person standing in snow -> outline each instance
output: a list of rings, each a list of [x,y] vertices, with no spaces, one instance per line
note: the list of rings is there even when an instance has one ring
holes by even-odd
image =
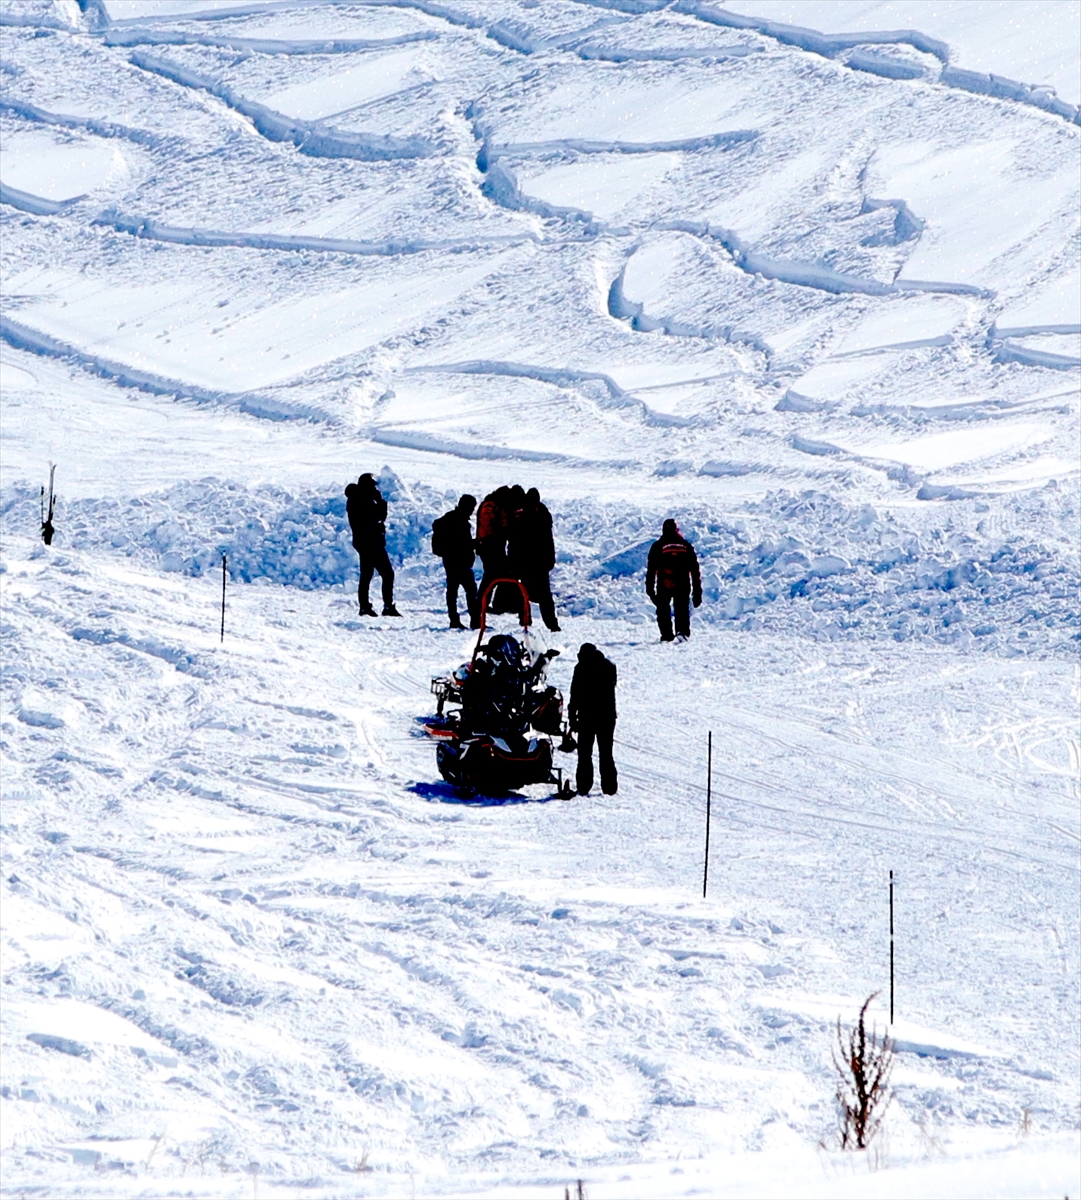
[[[476,544],[483,565],[482,592],[494,578],[504,577],[507,573],[506,552],[507,530],[507,518],[506,509],[509,498],[510,488],[503,486],[484,497],[477,513],[476,532]]]
[[[450,629],[465,629],[458,612],[457,601],[459,587],[464,591],[472,630],[479,627],[478,593],[473,568],[475,554],[470,519],[476,506],[476,498],[466,493],[460,498],[456,507],[433,522],[432,533],[432,552],[442,558],[446,576],[446,598]]]
[[[551,513],[541,500],[537,488],[531,488],[525,495],[524,504],[510,530],[508,549],[509,564],[512,572],[525,586],[531,602],[537,602],[544,623],[550,631],[560,632],[550,587],[549,575],[555,564],[555,555]]]
[[[400,617],[393,600],[394,573],[385,546],[387,505],[371,474],[362,474],[357,482],[346,485],[347,513],[352,533],[352,544],[358,552],[360,561],[360,577],[358,589],[359,614],[363,616],[377,616],[369,601],[369,589],[373,574],[378,572],[382,581],[383,616]]]
[[[584,643],[580,648],[572,680],[568,710],[568,724],[577,733],[578,753],[576,784],[578,795],[588,795],[593,783],[593,746],[596,741],[598,751],[601,787],[604,794],[611,795],[617,792],[618,780],[613,755],[614,730],[617,718],[616,702],[617,668],[592,643]]]
[[[477,546],[484,568],[481,590],[482,594],[494,579],[514,577],[508,558],[507,545],[511,530],[517,522],[525,501],[525,492],[519,485],[509,486],[503,485],[483,499],[477,514]],[[522,606],[518,590],[500,586],[488,598],[488,610],[494,613],[518,612]]]
[[[672,641],[676,637],[684,640],[690,637],[690,604],[699,607],[702,599],[701,581],[698,561],[693,546],[683,538],[674,519],[666,519],[662,527],[662,535],[650,548],[647,563],[646,591],[656,608],[658,626],[662,641]],[[673,633],[673,608],[675,616],[675,633]]]

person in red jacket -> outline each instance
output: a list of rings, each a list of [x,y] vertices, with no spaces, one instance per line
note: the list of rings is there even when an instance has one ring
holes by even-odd
[[[508,571],[506,557],[507,527],[508,522],[507,513],[510,489],[504,486],[485,496],[477,511],[476,528],[476,546],[483,565],[482,594],[493,579],[507,576]]]
[[[662,641],[672,641],[677,636],[684,640],[690,636],[690,603],[699,608],[702,598],[700,572],[696,554],[692,545],[683,538],[674,520],[666,519],[662,527],[662,535],[650,548],[647,563],[646,591],[656,608],[658,626]],[[675,633],[673,633],[673,607],[675,615]]]

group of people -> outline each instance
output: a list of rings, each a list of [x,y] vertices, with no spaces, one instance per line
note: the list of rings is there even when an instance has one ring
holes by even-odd
[[[560,632],[549,578],[556,561],[552,517],[536,489],[514,485],[499,487],[483,499],[478,510],[475,496],[463,494],[455,507],[432,522],[432,552],[443,560],[446,579],[446,600],[450,629],[465,629],[458,608],[458,592],[463,591],[471,629],[480,628],[479,598],[493,581],[505,579],[520,581],[550,632]],[[661,641],[684,640],[690,636],[690,610],[702,603],[700,569],[693,546],[681,534],[674,519],[663,522],[661,537],[651,545],[647,560],[646,591],[655,608]],[[370,473],[345,487],[352,542],[360,557],[358,601],[360,616],[377,616],[369,598],[371,580],[378,573],[382,584],[382,616],[400,617],[393,598],[394,572],[386,548],[387,503]],[[488,604],[492,612],[518,612],[521,602],[518,588],[495,591]],[[479,592],[473,566],[478,555],[484,570]],[[476,510],[475,535],[471,522]]]
[[[471,629],[480,627],[479,598],[496,579],[520,581],[531,602],[537,603],[547,629],[560,632],[548,576],[556,563],[551,513],[541,500],[537,488],[502,486],[483,498],[478,510],[475,496],[464,494],[455,507],[432,522],[432,550],[443,562],[446,578],[446,600],[450,629],[465,629],[458,608],[458,593],[463,591]],[[400,616],[393,599],[394,572],[386,550],[387,505],[372,474],[365,474],[346,486],[347,514],[360,563],[358,602],[360,616],[376,616],[369,597],[373,575],[381,576],[383,616]],[[516,612],[522,607],[519,588],[496,589],[488,603],[492,612]],[[479,593],[473,566],[478,555],[484,568]],[[476,510],[476,534],[470,524]]]
[[[515,485],[498,487],[477,505],[475,496],[464,494],[455,507],[432,522],[432,552],[443,560],[446,578],[446,605],[451,629],[465,629],[458,608],[458,592],[464,593],[471,629],[480,628],[479,596],[496,580],[519,581],[550,631],[560,632],[549,580],[555,561],[552,515],[536,490]],[[602,790],[609,795],[618,789],[613,747],[616,718],[616,666],[591,643],[581,645],[569,695],[568,724],[578,737],[577,792],[586,795],[593,785],[593,745],[597,746]],[[690,610],[702,603],[700,570],[694,548],[681,534],[674,519],[663,522],[661,537],[651,545],[647,560],[646,591],[655,608],[661,641],[686,640],[690,635]],[[387,504],[371,474],[365,474],[345,488],[353,545],[360,557],[359,608],[361,616],[376,616],[368,595],[374,574],[379,573],[382,585],[382,616],[399,617],[393,598],[394,573],[386,548]],[[519,611],[522,591],[504,585],[493,590],[488,606],[495,612]],[[473,566],[478,554],[484,570],[479,594]],[[471,523],[476,510],[475,534]]]

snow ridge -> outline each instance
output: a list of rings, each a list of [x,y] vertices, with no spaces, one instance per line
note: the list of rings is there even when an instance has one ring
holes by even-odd
[[[312,55],[347,54],[369,50],[378,50],[425,41],[438,40],[438,35],[431,31],[418,31],[385,38],[369,39],[332,39],[322,40],[245,38],[193,33],[189,31],[134,28],[113,28],[106,32],[102,40],[104,45],[111,47],[197,45],[246,53],[268,55]]]
[[[395,136],[342,131],[319,123],[290,118],[244,97],[224,83],[210,79],[179,65],[144,52],[136,51],[129,56],[134,65],[186,87],[206,91],[252,121],[258,132],[271,141],[291,143],[302,153],[317,157],[358,159],[364,161],[384,161],[396,159],[424,157],[436,152],[434,145],[421,137],[399,138]]]
[[[872,32],[827,34],[811,29],[747,15],[733,13],[698,0],[676,0],[675,9],[712,24],[739,29],[753,29],[782,43],[833,59],[842,52],[869,45],[907,44],[914,49],[937,58],[943,65],[937,81],[946,86],[1029,105],[1057,115],[1072,123],[1081,125],[1081,109],[1060,99],[1051,87],[1029,85],[995,75],[965,70],[950,65],[948,45],[917,30],[876,31]],[[923,72],[866,52],[847,58],[847,65],[897,80],[920,78]]]
[[[181,138],[164,136],[121,124],[48,111],[30,103],[13,98],[9,95],[2,95],[0,99],[0,112],[42,125],[85,131],[100,137],[122,139],[151,148],[167,150],[180,144]]]
[[[312,251],[345,255],[391,257],[424,253],[428,251],[463,251],[483,246],[516,245],[537,239],[530,233],[470,239],[422,240],[394,239],[378,242],[364,242],[347,239],[325,238],[294,235],[235,232],[168,226],[148,219],[136,218],[113,212],[106,212],[93,219],[92,224],[106,227],[144,239],[189,246],[230,247],[290,251]]]
[[[641,416],[645,423],[658,426],[685,427],[694,423],[689,419],[653,411],[645,402],[620,387],[610,375],[594,371],[536,366],[496,360],[478,360],[469,362],[411,367],[410,373],[439,373],[477,375],[489,375],[531,379],[563,386],[600,385],[590,391],[604,407],[632,410]]]
[[[42,216],[59,214],[86,197],[75,197],[62,201],[53,201],[0,183],[0,202],[33,214]]]
[[[329,414],[315,407],[288,404],[274,398],[247,393],[233,394],[200,387],[187,382],[173,380],[84,351],[6,316],[0,316],[0,338],[11,346],[37,354],[66,360],[88,373],[149,394],[233,408],[250,415],[274,421],[289,420],[329,420]]]

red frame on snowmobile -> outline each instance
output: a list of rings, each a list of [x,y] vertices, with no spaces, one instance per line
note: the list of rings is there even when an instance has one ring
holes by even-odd
[[[515,586],[520,590],[523,602],[522,610],[519,615],[522,628],[527,630],[531,624],[530,600],[527,589],[520,579],[508,578],[498,578],[490,581],[483,591],[480,600],[480,619],[478,637],[471,662],[475,662],[486,627],[485,623],[490,596],[494,588],[501,584],[510,584]]]

